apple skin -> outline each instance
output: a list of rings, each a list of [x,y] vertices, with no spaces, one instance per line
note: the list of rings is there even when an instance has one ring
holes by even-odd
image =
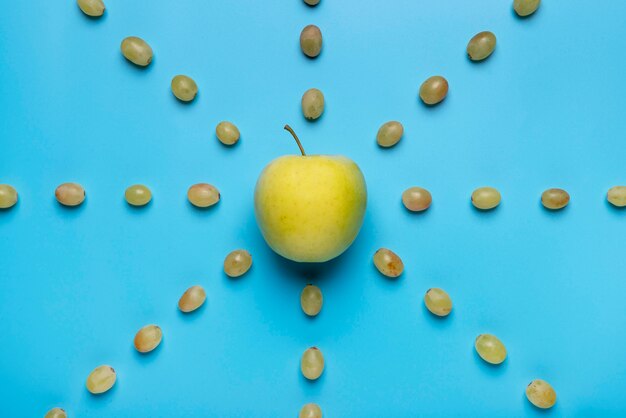
[[[362,225],[366,208],[367,194],[365,179],[357,164],[348,158],[340,156],[312,155],[310,156],[285,156],[277,158],[265,167],[257,182],[255,192],[255,212],[257,223],[267,243],[275,252],[288,259],[298,262],[325,262],[338,256],[350,246],[356,237]]]

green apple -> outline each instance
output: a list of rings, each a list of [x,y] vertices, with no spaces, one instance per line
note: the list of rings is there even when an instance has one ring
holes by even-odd
[[[279,157],[264,168],[257,182],[255,192],[255,215],[262,234],[268,244],[275,252],[288,259],[299,262],[323,262],[337,257],[349,247],[357,236],[363,222],[366,206],[367,194],[365,180],[357,164],[350,159],[342,156],[318,155],[306,155],[297,137],[288,125],[284,128],[292,133],[303,155]]]

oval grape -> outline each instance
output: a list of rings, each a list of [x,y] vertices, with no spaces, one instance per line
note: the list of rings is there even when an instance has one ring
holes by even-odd
[[[322,308],[323,302],[323,296],[320,288],[314,285],[308,283],[304,288],[301,293],[300,301],[301,303],[301,307],[305,314],[309,316],[314,316],[318,315]]]
[[[498,190],[494,188],[490,187],[480,187],[473,192],[471,198],[472,204],[477,208],[483,210],[489,210],[494,208],[499,205],[501,200],[501,196]]]
[[[0,184],[0,209],[6,209],[10,208],[16,204],[18,200],[18,194],[15,188],[7,184]]]
[[[320,377],[324,370],[324,358],[320,350],[316,347],[311,347],[305,351],[302,357],[301,362],[301,371],[305,378],[311,380],[315,380]]]
[[[93,17],[99,17],[103,15],[105,11],[105,6],[102,0],[77,0],[77,3],[82,12],[87,15]]]
[[[524,17],[533,14],[538,8],[542,0],[514,0],[513,6],[515,11],[519,16]]]
[[[194,311],[199,308],[203,305],[206,299],[206,292],[201,286],[197,285],[193,286],[186,290],[179,300],[178,305],[179,308],[182,312],[187,313]]]
[[[299,414],[299,418],[322,418],[322,413],[321,409],[318,404],[312,403],[306,403],[301,409]]]
[[[529,401],[538,408],[547,409],[555,405],[557,397],[554,389],[549,383],[541,379],[535,379],[526,387],[526,396]]]
[[[444,100],[447,95],[449,86],[447,81],[444,77],[440,76],[433,76],[424,81],[420,88],[419,95],[423,102],[428,105],[434,105],[439,103]]]
[[[146,325],[137,332],[134,341],[134,345],[137,351],[143,353],[147,353],[154,350],[162,341],[162,331],[160,327],[156,325]]]
[[[135,65],[147,67],[151,62],[153,58],[153,50],[142,38],[131,36],[124,39],[121,44],[121,50],[124,57]]]
[[[425,210],[429,208],[432,202],[432,197],[429,191],[423,188],[419,187],[412,187],[405,190],[402,195],[402,201],[404,205],[409,211],[416,212],[420,212]]]
[[[607,196],[607,200],[613,205],[617,207],[626,207],[626,186],[616,186],[608,190]],[[1,208],[1,202],[0,205]],[[1,201],[1,196],[0,199]]]
[[[231,252],[227,255],[224,261],[223,265],[225,274],[233,278],[238,277],[243,275],[251,268],[252,262],[252,258],[249,252],[243,249],[239,249]]]
[[[185,75],[176,75],[171,82],[171,88],[172,92],[176,98],[184,102],[189,102],[193,100],[196,96],[198,92],[198,88],[197,85],[193,79]]]
[[[222,144],[227,145],[233,145],[238,142],[240,137],[240,133],[236,125],[230,122],[226,121],[222,121],[217,125],[216,130],[216,135],[218,139]]]
[[[496,46],[496,38],[494,34],[489,31],[484,31],[479,33],[472,37],[467,46],[466,50],[469,57],[472,61],[480,61],[485,59],[490,56],[493,52]]]
[[[379,272],[385,276],[393,278],[400,276],[403,272],[404,268],[404,265],[400,257],[392,251],[388,249],[384,248],[380,248],[374,255],[373,260],[375,265]]]
[[[397,144],[401,139],[403,135],[404,131],[403,126],[400,122],[396,121],[390,121],[383,124],[379,129],[376,138],[378,145],[385,148],[391,147]]]
[[[317,119],[321,116],[324,111],[325,105],[325,99],[323,94],[320,90],[315,88],[311,88],[304,93],[301,100],[302,111],[305,118],[309,120],[313,120]]]
[[[67,414],[62,408],[56,407],[48,411],[44,417],[45,418],[67,418]]]
[[[563,208],[569,204],[570,198],[569,194],[565,190],[556,188],[552,188],[543,192],[541,199],[543,206],[551,210],[558,210]]]
[[[489,334],[480,334],[475,341],[475,348],[480,357],[487,362],[493,364],[500,364],[507,358],[507,352],[505,346],[496,336]]]
[[[138,185],[133,185],[127,188],[125,192],[125,198],[128,203],[133,206],[143,206],[149,203],[151,200],[152,195],[150,189],[144,185],[136,184]]]
[[[321,31],[318,26],[312,25],[307,25],[302,31],[300,37],[300,44],[302,52],[307,56],[311,58],[315,58],[320,54],[322,47],[322,35]]]
[[[86,386],[89,392],[93,394],[100,394],[106,392],[112,388],[116,381],[116,373],[114,369],[110,366],[106,365],[102,365],[94,369],[89,375],[86,382]]]
[[[443,290],[439,288],[430,288],[426,293],[424,297],[424,301],[426,306],[429,311],[435,315],[440,316],[445,316],[449,315],[452,309],[452,302],[450,296]]]
[[[76,206],[81,204],[84,200],[86,195],[85,191],[82,186],[76,183],[64,183],[59,185],[55,191],[55,196],[58,202],[66,206]]]
[[[198,183],[190,187],[187,194],[189,202],[197,207],[204,208],[212,206],[219,202],[221,196],[217,188],[209,184],[203,183]]]

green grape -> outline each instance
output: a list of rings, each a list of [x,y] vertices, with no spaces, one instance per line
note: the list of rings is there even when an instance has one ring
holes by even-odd
[[[93,394],[100,394],[106,392],[112,388],[116,381],[116,374],[115,370],[111,367],[107,365],[103,365],[94,369],[89,375],[86,382],[86,386],[89,392]]]
[[[160,327],[156,325],[147,325],[140,329],[136,334],[134,341],[134,345],[137,351],[143,353],[147,353],[153,350],[161,343],[162,337],[162,331]]]
[[[523,17],[531,14],[536,11],[540,4],[541,0],[514,0],[513,5],[515,11],[518,15]]]
[[[171,82],[171,89],[176,98],[180,100],[185,102],[189,102],[193,100],[198,92],[198,88],[197,85],[193,79],[185,75],[176,75]]]
[[[480,334],[475,341],[475,348],[480,357],[487,362],[493,364],[500,364],[506,359],[507,353],[505,346],[496,336],[489,334]]]
[[[216,130],[216,135],[219,141],[225,145],[233,145],[238,141],[240,137],[240,133],[236,125],[230,122],[222,121],[217,125]]]
[[[102,16],[105,10],[105,6],[102,0],[77,0],[77,3],[82,12],[87,15],[93,17],[98,17]]]
[[[322,354],[320,350],[316,347],[311,347],[306,350],[303,355],[301,361],[301,371],[305,378],[311,380],[315,380],[319,378],[323,372],[324,368],[324,359]]]
[[[322,418],[322,413],[321,409],[318,404],[312,403],[307,403],[301,409],[299,414],[299,418]]]
[[[548,209],[555,210],[561,209],[568,205],[570,198],[569,194],[565,190],[554,188],[547,190],[543,192],[541,199],[542,205]]]
[[[325,105],[325,101],[323,93],[319,89],[313,88],[306,91],[302,97],[301,104],[303,113],[305,118],[309,120],[314,120],[320,117],[324,110]]]
[[[450,297],[444,290],[437,288],[430,288],[426,293],[424,297],[425,304],[428,310],[432,313],[438,316],[445,316],[449,315],[452,309],[452,302]]]
[[[45,418],[67,418],[67,415],[65,411],[61,408],[55,407],[48,411],[44,417]]]
[[[501,200],[501,196],[498,190],[494,188],[490,187],[480,187],[473,192],[471,198],[472,204],[477,208],[483,210],[489,210],[494,208],[499,205]]]
[[[143,206],[150,202],[152,196],[149,188],[144,185],[138,185],[140,184],[128,187],[125,192],[125,198],[127,202],[131,205],[136,206]]]
[[[322,34],[318,26],[312,25],[307,25],[302,31],[300,37],[300,45],[303,52],[307,56],[312,58],[316,57],[320,54],[322,47]]]
[[[539,408],[545,409],[550,408],[556,403],[556,393],[552,386],[547,382],[541,379],[535,379],[526,387],[526,395],[528,400],[534,405]]]
[[[315,5],[319,4],[320,0],[304,0],[305,3],[310,6],[317,6]]]
[[[219,202],[220,198],[220,194],[218,190],[213,186],[209,184],[204,183],[200,183],[191,186],[188,191],[187,195],[189,200],[194,206],[204,208],[212,206]]]
[[[375,265],[379,272],[385,276],[394,278],[400,276],[404,269],[404,265],[400,257],[396,254],[390,250],[385,248],[379,248],[374,255],[373,260]]]
[[[429,191],[423,188],[419,187],[412,187],[405,190],[402,195],[402,201],[405,207],[409,210],[413,212],[420,212],[425,210],[429,208],[432,202],[432,197]]]
[[[617,207],[626,207],[626,186],[616,186],[608,190],[607,196],[607,200],[613,205]],[[0,207],[2,207],[1,200],[1,190],[0,193]]]
[[[243,275],[251,268],[252,262],[252,258],[249,252],[243,249],[239,249],[231,252],[227,255],[224,261],[224,273],[230,277],[238,277]]]
[[[385,123],[379,128],[376,139],[379,146],[386,148],[391,147],[395,145],[399,142],[403,135],[403,126],[400,122],[394,121],[390,121]]]
[[[300,300],[302,309],[306,315],[311,316],[316,316],[320,311],[322,307],[323,303],[323,296],[321,291],[318,286],[313,285],[309,284],[304,287],[301,293]]]
[[[419,95],[423,102],[428,105],[434,105],[444,100],[448,92],[448,88],[449,88],[447,80],[441,76],[433,76],[424,81],[420,88]]]
[[[12,186],[5,184],[0,184],[0,209],[5,209],[9,208],[13,206],[17,203],[18,198],[18,194],[16,190]]]
[[[126,59],[139,66],[146,66],[150,64],[153,58],[153,50],[144,40],[138,37],[131,36],[124,39],[121,44],[121,49],[122,53]]]
[[[58,202],[66,206],[75,206],[80,205],[84,201],[85,197],[85,191],[82,186],[76,183],[62,183],[55,191],[55,196]]]
[[[467,53],[472,61],[480,61],[485,59],[490,56],[493,52],[496,46],[496,37],[492,32],[488,31],[484,31],[479,33],[472,37],[467,46]]]
[[[179,300],[178,305],[179,309],[183,312],[188,313],[193,311],[197,309],[203,305],[206,299],[206,294],[204,289],[201,286],[197,285],[193,286],[186,290]]]

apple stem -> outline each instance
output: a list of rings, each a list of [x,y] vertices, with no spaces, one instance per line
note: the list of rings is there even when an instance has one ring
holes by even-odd
[[[298,137],[292,128],[291,128],[288,124],[284,126],[284,129],[291,133],[291,134],[295,140],[302,154],[302,156],[306,156],[305,152],[300,141]]]

